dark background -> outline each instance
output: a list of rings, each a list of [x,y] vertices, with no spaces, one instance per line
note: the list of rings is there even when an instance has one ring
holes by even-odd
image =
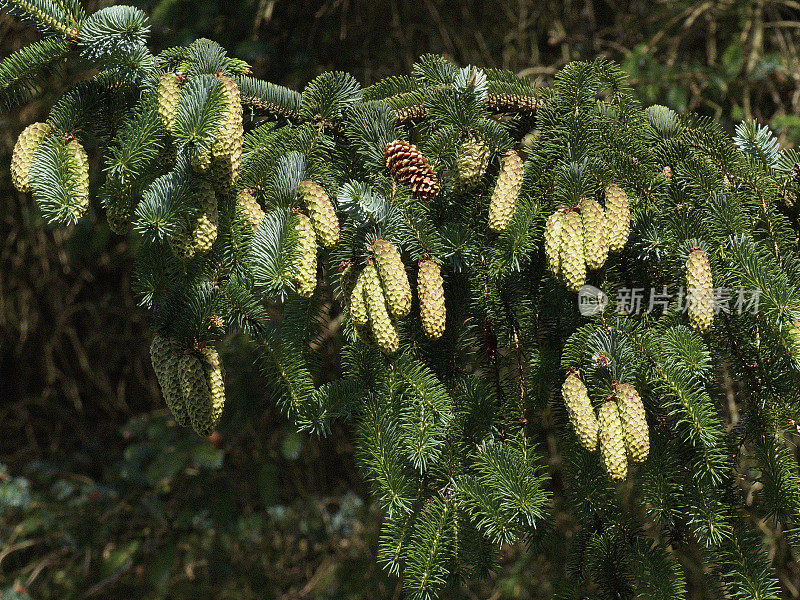
[[[229,400],[220,434],[213,444],[169,425],[147,354],[152,330],[130,287],[135,248],[128,239],[110,233],[98,206],[76,227],[56,230],[42,222],[30,198],[12,189],[8,172],[11,148],[23,126],[44,118],[60,90],[78,76],[78,69],[57,73],[38,99],[0,115],[0,511],[0,599],[99,598],[388,598],[398,593],[397,582],[374,566],[379,516],[353,463],[347,423],[325,441],[297,435],[275,407],[273,396],[254,367],[252,350],[239,338],[223,343]],[[772,125],[787,146],[800,139],[800,4],[794,1],[642,2],[409,1],[163,0],[159,2],[131,2],[151,14],[153,51],[209,36],[252,65],[256,76],[298,89],[324,70],[346,70],[367,85],[386,75],[407,73],[421,53],[442,53],[456,63],[508,68],[545,85],[567,61],[605,56],[623,63],[644,104],[663,103],[681,111],[694,110],[719,118],[728,129],[745,117]],[[545,553],[519,547],[505,549],[503,569],[486,581],[462,586],[459,598],[547,598],[560,567],[557,547]],[[39,37],[34,30],[3,15],[0,19],[0,51],[4,56]],[[111,3],[85,2],[90,11]]]

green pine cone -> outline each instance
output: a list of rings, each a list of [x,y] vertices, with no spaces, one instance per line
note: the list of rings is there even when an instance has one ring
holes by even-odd
[[[175,120],[180,97],[181,81],[179,76],[174,73],[165,73],[159,80],[157,91],[157,111],[166,130],[170,133],[174,132]]]
[[[241,162],[244,130],[242,118],[243,114],[239,89],[235,82],[225,75],[216,76],[222,81],[226,103],[226,115],[216,133],[212,148],[212,177],[216,191],[220,193],[225,193],[236,183],[241,167]]]
[[[502,158],[500,172],[490,201],[488,222],[490,230],[497,232],[505,230],[513,217],[524,176],[524,165],[519,155],[513,150],[509,150]]]
[[[42,141],[55,131],[53,126],[48,123],[38,122],[32,124],[25,128],[18,138],[13,150],[11,162],[11,176],[14,187],[21,192],[26,193],[31,191],[29,176],[35,153]]]
[[[212,163],[212,153],[210,149],[200,146],[194,146],[190,151],[190,162],[195,172],[200,173],[206,173],[211,169]]]
[[[329,196],[321,186],[314,182],[306,180],[299,184],[298,191],[302,202],[307,210],[318,240],[323,247],[328,248],[338,243],[340,234],[339,222]]]
[[[387,303],[377,270],[373,263],[369,263],[362,272],[364,277],[364,297],[367,308],[371,330],[376,342],[383,353],[389,355],[393,354],[399,349],[399,335],[387,309]]]
[[[198,207],[198,212],[187,227],[172,238],[171,243],[176,252],[186,260],[190,259],[199,254],[205,254],[211,249],[218,236],[218,207],[216,195],[210,185],[203,182],[195,200]]]
[[[426,337],[432,340],[439,339],[444,332],[446,323],[446,311],[443,282],[440,266],[434,261],[430,259],[423,259],[419,264],[417,287],[420,306],[420,315],[422,327]]]
[[[293,255],[292,278],[296,286],[296,291],[301,297],[309,298],[313,295],[317,282],[317,245],[314,230],[309,218],[300,212],[294,215],[293,223],[297,236],[298,244]]]
[[[620,419],[622,423],[627,454],[631,462],[637,463],[645,461],[649,453],[649,432],[644,405],[638,393],[631,385],[617,383],[613,386],[617,401]]]
[[[581,380],[577,371],[571,368],[562,386],[562,396],[572,425],[583,447],[590,452],[596,450],[598,441],[598,422],[588,394],[588,390]]]
[[[411,305],[411,289],[404,265],[397,247],[383,238],[377,238],[372,246],[376,267],[385,293],[390,314],[396,319],[403,318],[409,314]]]
[[[486,171],[491,153],[490,147],[482,140],[477,139],[473,137],[470,137],[461,143],[458,149],[458,155],[456,159],[457,181],[457,188],[462,191],[468,191],[476,187],[479,183]]]
[[[606,215],[607,233],[609,248],[609,252],[620,252],[624,247],[627,242],[630,231],[631,218],[629,202],[627,193],[615,184],[611,184],[606,189]]]
[[[586,276],[586,262],[584,254],[584,245],[583,226],[580,214],[576,211],[572,210],[563,213],[562,220],[562,241],[560,246],[559,259],[562,277],[570,291],[577,292],[585,284]]]
[[[84,215],[88,209],[89,205],[89,168],[88,157],[83,147],[77,139],[73,139],[68,142],[67,147],[69,159],[69,174],[73,193],[75,196],[76,206],[75,211],[76,217],[80,217]]]
[[[583,225],[584,251],[587,267],[594,270],[599,269],[604,265],[608,257],[609,247],[606,230],[607,226],[604,208],[593,198],[584,198],[581,203],[580,211]]]
[[[714,314],[713,279],[707,256],[700,248],[694,248],[690,253],[686,263],[687,281],[687,305],[690,323],[692,328],[700,332],[707,332],[712,325]]]
[[[207,436],[213,432],[223,412],[225,401],[225,392],[221,361],[217,350],[209,345],[200,350],[200,358],[210,395],[210,403],[204,412],[203,418],[194,417],[193,426],[200,435]],[[195,414],[200,415],[197,407]]]
[[[106,216],[109,228],[113,232],[119,235],[124,235],[128,233],[131,227],[132,207],[129,200],[125,198],[117,198],[115,202],[107,207],[106,212]]]
[[[627,461],[625,443],[622,423],[617,405],[614,400],[608,400],[601,406],[598,421],[599,440],[601,461],[609,477],[615,482],[620,482],[625,480],[627,476]]]
[[[187,411],[193,428],[199,435],[206,436],[213,432],[215,422],[213,418],[214,413],[212,397],[203,365],[198,357],[192,354],[185,354],[180,358],[179,365],[180,383],[182,392],[186,402]]]
[[[563,230],[565,211],[558,210],[548,218],[544,233],[544,248],[549,270],[556,276],[560,275],[561,271],[561,248],[563,241]]]
[[[178,425],[185,427],[190,424],[189,416],[180,382],[179,360],[179,348],[177,342],[171,338],[156,333],[153,338],[150,349],[151,361],[166,404]]]
[[[369,322],[369,318],[364,293],[364,272],[362,271],[357,278],[350,295],[350,313],[351,319],[356,327],[366,327]]]
[[[238,208],[241,213],[247,220],[253,229],[256,230],[265,216],[264,212],[251,190],[243,189],[238,192],[237,197],[237,202]]]

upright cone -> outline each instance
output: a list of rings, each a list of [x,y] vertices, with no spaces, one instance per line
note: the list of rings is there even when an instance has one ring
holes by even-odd
[[[372,249],[376,267],[382,283],[390,313],[396,319],[403,318],[409,314],[411,305],[411,293],[410,284],[399,251],[395,245],[382,238],[378,238],[373,242]]]
[[[474,137],[469,137],[460,144],[456,161],[456,167],[458,179],[457,184],[458,189],[464,191],[468,191],[476,187],[479,183],[486,171],[491,153],[489,145],[482,140]]]
[[[614,400],[608,400],[600,408],[598,423],[600,452],[602,464],[610,478],[615,482],[624,481],[627,476],[627,460],[623,429],[617,405]]]
[[[700,332],[707,332],[712,325],[714,314],[713,282],[711,271],[707,256],[700,248],[694,248],[690,253],[686,263],[687,291],[687,305],[690,323],[693,329]]]
[[[216,133],[212,146],[212,175],[216,191],[220,193],[226,193],[237,181],[241,166],[242,148],[244,131],[242,118],[243,114],[239,89],[235,82],[224,74],[216,76],[222,81],[226,103],[226,112],[222,122]]]
[[[424,200],[429,200],[435,197],[440,192],[440,184],[433,168],[415,145],[403,140],[396,140],[387,144],[384,150],[384,161],[393,178],[399,183],[410,187],[414,197]]]
[[[559,276],[561,272],[561,249],[563,241],[563,230],[565,211],[558,210],[548,218],[545,228],[544,235],[544,248],[549,270],[555,275]]]
[[[180,76],[174,73],[166,73],[160,78],[157,90],[157,111],[165,128],[169,133],[173,133],[175,124],[175,119],[180,97]]]
[[[383,353],[389,355],[393,354],[399,349],[399,337],[396,327],[389,314],[386,301],[377,269],[370,262],[363,271],[364,279],[364,297],[367,308],[371,330],[376,342]]]
[[[502,158],[500,172],[489,204],[489,228],[496,233],[505,230],[513,217],[524,177],[524,165],[519,155],[513,150],[509,150]]]
[[[74,138],[67,143],[68,157],[68,169],[75,201],[75,206],[74,211],[76,218],[83,216],[89,208],[89,166],[88,157],[84,148],[77,139]]]
[[[178,424],[183,427],[190,425],[190,420],[180,381],[179,360],[179,349],[177,343],[172,339],[157,332],[153,338],[150,349],[150,354],[153,367],[166,404]]]
[[[240,211],[246,218],[253,229],[257,229],[261,222],[266,215],[251,190],[243,189],[237,193],[237,204]]]
[[[562,221],[562,239],[559,253],[561,273],[569,291],[577,292],[585,284],[586,276],[586,263],[584,253],[584,245],[583,226],[580,214],[575,210],[563,212]]]
[[[423,330],[426,336],[432,340],[439,339],[444,332],[446,323],[446,311],[444,295],[443,279],[441,275],[441,268],[436,262],[430,259],[423,259],[419,264],[417,288],[420,305],[420,316]]]
[[[297,236],[298,245],[295,251],[293,259],[293,280],[296,285],[296,291],[301,297],[309,298],[313,295],[317,282],[317,247],[316,238],[313,227],[308,217],[300,212],[294,215],[293,223]]]
[[[607,238],[607,226],[604,208],[592,197],[582,199],[580,210],[583,227],[584,245],[584,253],[587,267],[593,270],[600,269],[605,264],[609,250],[609,244]]]
[[[218,207],[216,195],[212,187],[203,181],[194,199],[198,210],[190,223],[172,238],[171,244],[177,254],[187,260],[199,255],[207,253],[212,247],[217,238],[218,232]]]
[[[42,141],[54,132],[53,126],[48,123],[38,122],[32,124],[25,128],[18,138],[13,150],[11,162],[11,176],[14,187],[21,192],[26,193],[31,191],[29,176],[35,153]]]
[[[591,452],[597,448],[598,438],[598,422],[588,394],[588,390],[581,380],[577,371],[571,368],[562,386],[562,397],[569,416],[570,421],[581,444],[585,449]]]
[[[301,181],[298,187],[298,193],[308,213],[319,243],[324,247],[329,248],[338,243],[340,234],[339,222],[329,196],[321,186],[312,181]]]
[[[630,209],[628,197],[625,191],[615,184],[611,184],[606,189],[606,218],[609,248],[610,252],[620,252],[624,247],[629,237],[631,218]]]
[[[643,462],[649,454],[649,432],[644,405],[637,391],[631,385],[616,383],[614,389],[624,434],[625,445],[628,456],[632,462]]]

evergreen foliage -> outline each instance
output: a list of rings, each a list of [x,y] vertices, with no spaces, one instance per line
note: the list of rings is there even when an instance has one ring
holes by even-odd
[[[147,48],[147,17],[135,8],[117,5],[87,16],[74,0],[5,0],[2,4],[13,15],[33,22],[49,36],[0,63],[0,93],[9,102],[34,94],[36,78],[69,55],[94,74],[59,99],[48,121],[53,129],[32,154],[29,175],[33,196],[47,221],[72,224],[87,211],[89,150],[94,184],[114,230],[140,238],[136,285],[157,326],[154,364],[169,401],[184,408],[198,433],[212,434],[225,401],[222,368],[213,346],[225,332],[242,331],[261,352],[263,373],[280,393],[280,403],[302,430],[325,436],[335,418],[354,421],[359,460],[387,517],[381,540],[381,563],[402,578],[408,599],[432,600],[461,578],[491,569],[498,545],[545,537],[557,494],[578,525],[566,572],[602,597],[682,597],[695,566],[709,574],[700,584],[734,598],[775,598],[780,590],[759,535],[762,526],[777,534],[797,528],[800,491],[792,425],[800,421],[800,305],[795,211],[797,154],[781,150],[773,133],[756,123],[743,122],[732,139],[711,120],[638,105],[618,66],[604,60],[568,64],[550,89],[537,89],[507,72],[455,66],[438,56],[422,56],[410,75],[391,77],[364,89],[347,73],[323,73],[299,93],[251,78],[248,67],[208,39],[153,56]],[[622,309],[625,289],[687,287],[704,291],[702,320],[683,311],[686,298],[677,295],[652,314]],[[322,370],[323,330],[342,307],[341,378]],[[712,285],[760,292],[758,309],[737,311],[721,296],[707,301]],[[588,281],[612,299],[605,313],[581,316],[575,293]],[[167,72],[181,88],[169,132],[159,108],[159,83]],[[547,447],[538,443],[554,422],[565,463],[558,481],[550,477]],[[223,144],[235,147],[234,186],[215,186],[214,166]],[[737,421],[723,420],[723,377],[736,379]],[[420,265],[435,266],[435,290],[416,290]],[[492,217],[490,204],[500,176],[505,182],[502,219]],[[620,388],[636,395],[635,419],[616,406]],[[561,397],[562,382],[580,372],[580,399]],[[420,316],[420,302],[438,295],[443,284],[445,306]],[[308,216],[310,188],[325,206]],[[508,156],[525,158],[509,176]],[[559,586],[565,598],[578,593],[578,586]],[[322,220],[337,236],[316,233]],[[583,421],[579,440],[568,420]]]

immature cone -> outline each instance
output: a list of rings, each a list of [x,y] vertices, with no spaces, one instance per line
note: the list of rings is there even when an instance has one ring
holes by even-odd
[[[350,295],[350,317],[356,327],[366,327],[369,322],[368,312],[364,292],[364,282],[365,276],[363,270],[357,278]]]
[[[513,150],[509,150],[502,158],[500,172],[489,204],[489,227],[492,231],[499,232],[505,230],[513,217],[524,175],[524,165],[519,155]]]
[[[67,143],[68,157],[68,170],[75,197],[76,207],[75,212],[77,217],[82,216],[87,211],[89,204],[89,168],[88,157],[83,147],[77,139],[72,139]]]
[[[411,293],[410,284],[399,251],[393,244],[382,238],[377,238],[373,244],[372,248],[375,260],[375,265],[380,276],[390,313],[396,319],[403,318],[409,314],[411,305]]]
[[[243,189],[238,192],[237,197],[237,204],[241,212],[247,219],[253,229],[257,229],[261,222],[266,215],[251,190]]]
[[[115,202],[107,207],[106,212],[106,216],[109,228],[113,232],[119,235],[123,235],[129,232],[131,227],[132,207],[129,199],[121,198],[117,198]]]
[[[12,182],[16,189],[24,193],[31,192],[29,176],[35,153],[42,141],[54,131],[53,126],[48,123],[38,122],[27,126],[20,135],[14,147],[11,162],[11,172]]]
[[[174,73],[165,73],[159,80],[157,92],[157,111],[166,130],[170,133],[174,132],[175,118],[179,102],[180,94],[180,77]]]
[[[196,173],[206,173],[211,169],[212,163],[212,153],[210,149],[200,146],[196,146],[190,150],[190,162]]]
[[[629,201],[626,192],[615,184],[611,184],[606,189],[606,219],[609,251],[614,252],[618,252],[623,249],[629,236],[631,219]]]
[[[367,308],[371,330],[376,342],[383,353],[389,355],[393,354],[399,349],[399,338],[397,330],[388,312],[386,300],[375,264],[369,263],[363,271],[364,279],[364,297]]]
[[[419,264],[417,288],[420,305],[420,316],[423,330],[426,336],[432,340],[440,339],[445,329],[446,321],[446,309],[444,295],[443,280],[440,266],[434,261],[430,259],[422,259]]]
[[[609,250],[607,237],[607,228],[605,212],[602,206],[593,198],[584,198],[581,202],[580,212],[583,225],[584,247],[584,253],[587,267],[594,270],[599,269],[605,264]]]
[[[179,361],[180,386],[184,397],[191,425],[199,435],[208,436],[213,429],[213,424],[211,418],[212,412],[210,408],[212,404],[211,393],[202,363],[198,357],[192,354],[184,354]]]
[[[222,122],[216,133],[212,146],[212,175],[216,191],[220,193],[226,193],[235,183],[238,178],[241,166],[242,148],[244,131],[242,118],[243,114],[239,89],[235,82],[225,75],[217,75],[223,84],[223,93],[226,103],[226,112]]]
[[[589,451],[593,451],[597,448],[598,436],[598,421],[588,395],[587,388],[581,380],[577,371],[573,369],[569,371],[562,387],[562,396],[572,425],[583,447]]]
[[[218,236],[218,208],[217,199],[213,189],[209,184],[203,183],[195,199],[198,211],[187,228],[175,235],[171,241],[171,245],[179,255],[188,260],[199,254],[205,254],[211,249]]]
[[[645,461],[649,452],[649,433],[644,406],[638,393],[631,385],[616,383],[614,389],[623,430],[625,445],[629,459],[636,463]]]
[[[313,181],[301,181],[298,187],[298,193],[305,207],[308,211],[309,217],[316,233],[317,239],[322,246],[328,248],[338,243],[340,234],[339,223],[333,206],[328,195],[322,187]]]
[[[714,311],[713,285],[711,269],[706,254],[699,248],[694,248],[690,253],[686,263],[687,281],[687,306],[691,327],[700,332],[705,332],[709,330],[713,321]]]
[[[624,481],[627,476],[627,460],[623,429],[617,404],[614,400],[608,400],[601,406],[598,421],[599,440],[601,461],[609,477],[616,482]]]
[[[292,268],[293,274],[292,278],[296,285],[296,291],[301,297],[309,298],[313,295],[317,282],[317,249],[316,236],[312,225],[308,217],[300,212],[294,215],[293,223],[297,236],[297,245],[293,259],[293,264]]]
[[[221,362],[217,350],[207,346],[200,350],[200,361],[209,391],[208,404],[204,405],[198,402],[194,404],[191,418],[193,426],[197,433],[203,436],[211,435],[219,420],[224,409],[225,393]],[[201,394],[200,398],[205,398]]]
[[[565,211],[558,210],[548,218],[544,233],[544,248],[549,270],[558,277],[561,271],[561,249],[563,241],[563,230]]]
[[[585,284],[586,274],[586,263],[584,253],[584,245],[583,226],[580,214],[573,210],[562,213],[562,242],[560,248],[560,267],[563,279],[570,291],[577,292]]]
[[[457,186],[460,190],[468,191],[476,187],[485,173],[487,168],[491,152],[489,145],[482,140],[477,139],[473,137],[469,137],[459,145],[456,167],[458,179]]]
[[[384,160],[386,165],[393,177],[398,183],[410,186],[413,197],[424,200],[429,200],[435,197],[440,191],[440,186],[435,171],[415,145],[403,140],[396,140],[387,144],[384,150]]]
[[[189,426],[190,421],[185,399],[180,382],[179,357],[179,348],[174,339],[156,333],[153,338],[150,349],[151,361],[166,404],[178,424],[183,427]]]

